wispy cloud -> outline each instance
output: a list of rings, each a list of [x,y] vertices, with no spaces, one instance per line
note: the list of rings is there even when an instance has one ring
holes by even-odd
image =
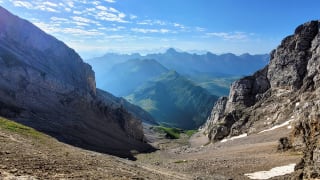
[[[108,10],[108,8],[104,6],[100,5],[96,6],[96,9],[104,11]]]
[[[203,32],[207,30],[206,29],[201,27],[195,27],[195,30],[199,32]]]
[[[53,21],[60,22],[65,22],[70,21],[66,18],[62,18],[53,16],[54,17],[49,18]]]
[[[92,23],[96,24],[97,22],[91,19],[86,18],[78,16],[74,16],[71,18],[75,21],[85,23]]]
[[[95,14],[96,19],[107,21],[116,22],[124,23],[129,22],[124,19],[127,16],[123,13],[119,13],[117,14],[106,11],[101,11]]]
[[[48,33],[53,34],[61,33],[65,35],[79,36],[93,36],[93,37],[97,36],[104,35],[103,33],[96,29],[88,29],[72,28],[68,27],[64,28],[63,27],[59,27],[59,24],[50,24],[42,22],[34,22],[34,24],[43,30]]]
[[[156,20],[158,19],[154,20],[153,20],[148,19],[144,20],[137,22],[137,24],[142,25],[151,25],[149,26],[155,25],[159,25],[164,26],[169,24],[168,22],[160,20]]]
[[[129,17],[131,20],[139,18],[135,15],[131,14],[130,15]]]
[[[209,37],[216,37],[221,38],[225,40],[244,40],[249,38],[250,34],[248,34],[244,32],[213,32],[209,33],[206,33],[206,36]]]
[[[45,2],[41,1],[30,1],[32,2],[16,0],[11,0],[12,4],[17,7],[22,7],[28,9],[32,9],[44,11],[51,12],[58,12],[60,11],[56,8],[59,6],[58,4],[46,1]]]
[[[168,29],[151,29],[137,28],[131,28],[131,31],[141,33],[164,33],[162,34],[172,32]]]
[[[32,9],[33,7],[33,6],[30,2],[24,1],[12,1],[13,5],[17,7],[23,7],[28,9]]]
[[[115,3],[117,1],[113,0],[105,0],[106,2],[111,3]]]

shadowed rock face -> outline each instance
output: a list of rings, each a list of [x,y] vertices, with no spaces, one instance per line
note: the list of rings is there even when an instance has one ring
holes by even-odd
[[[17,121],[49,134],[62,141],[81,147],[89,149],[113,154],[125,157],[132,156],[130,151],[135,150],[139,152],[150,150],[150,146],[144,143],[144,137],[141,122],[132,116],[116,102],[110,94],[106,94],[102,91],[96,89],[94,73],[89,65],[83,62],[79,55],[73,50],[67,47],[64,43],[45,33],[30,23],[17,17],[0,7],[0,115],[12,118]]]
[[[230,93],[228,98],[222,98],[216,104],[204,128],[205,132],[213,142],[223,139],[224,137],[238,135],[244,133],[255,133],[286,121],[290,120],[295,122],[295,126],[289,139],[290,144],[294,149],[303,151],[304,156],[301,162],[296,166],[297,176],[305,178],[315,178],[320,177],[320,114],[320,38],[319,29],[320,25],[319,21],[311,21],[298,27],[293,35],[286,37],[278,48],[272,51],[270,63],[263,69],[251,76],[245,77],[237,81],[232,84]]]

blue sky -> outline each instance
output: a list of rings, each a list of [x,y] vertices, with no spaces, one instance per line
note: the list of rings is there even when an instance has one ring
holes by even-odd
[[[182,50],[210,51],[218,54],[230,52],[240,54],[248,52],[252,54],[268,53],[279,44],[284,37],[293,33],[295,27],[307,21],[320,18],[320,0],[314,0],[187,0],[32,0],[0,0],[0,5],[17,15],[30,21],[42,29],[58,38],[74,49],[84,58],[99,56],[108,52],[117,52],[124,53],[139,52],[143,53],[159,51],[172,47]]]

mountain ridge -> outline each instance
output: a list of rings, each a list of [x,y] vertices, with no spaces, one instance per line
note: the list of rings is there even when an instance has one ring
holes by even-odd
[[[179,74],[175,71],[170,71],[163,74],[157,78],[146,83],[131,94],[125,97],[130,102],[140,106],[152,115],[158,123],[166,124],[170,126],[186,129],[194,129],[199,127],[205,120],[210,110],[217,98],[216,96],[210,94],[204,89],[194,84]]]
[[[220,98],[214,107],[209,118],[204,127],[204,131],[208,136],[212,142],[216,142],[228,136],[235,136],[244,133],[251,134],[263,132],[273,130],[272,126],[275,127],[289,124],[287,131],[291,131],[291,135],[284,138],[288,139],[288,144],[281,144],[285,141],[280,141],[279,147],[290,147],[296,151],[300,151],[304,154],[300,162],[295,167],[295,173],[292,178],[305,179],[320,177],[319,154],[319,116],[319,106],[320,98],[319,93],[320,87],[319,82],[320,72],[319,68],[320,62],[319,54],[320,35],[319,31],[320,25],[320,21],[311,21],[297,27],[293,34],[283,39],[281,43],[276,49],[271,52],[270,59],[270,63],[263,69],[250,76],[245,77],[233,83],[230,92],[229,97]]]
[[[0,115],[11,118],[18,122],[46,133],[56,138],[61,141],[84,148],[125,157],[133,158],[131,152],[132,150],[141,151],[148,151],[154,149],[144,142],[144,136],[141,122],[131,115],[121,106],[111,106],[112,102],[105,98],[102,91],[96,89],[94,72],[92,71],[91,66],[83,62],[79,55],[72,49],[68,47],[62,42],[47,34],[29,22],[11,14],[11,13],[0,6],[0,103]]]

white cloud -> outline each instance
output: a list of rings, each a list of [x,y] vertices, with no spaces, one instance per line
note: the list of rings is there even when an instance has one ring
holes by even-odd
[[[67,19],[65,18],[56,17],[54,16],[50,18],[52,21],[61,21],[59,22],[63,21],[65,22],[70,20]]]
[[[195,27],[196,31],[201,32],[207,31],[205,30],[207,29],[200,27],[196,27],[196,29]]]
[[[179,28],[184,29],[186,27],[184,25],[177,23],[173,23],[173,26]]]
[[[102,35],[104,34],[95,29],[87,30],[80,29],[76,28],[65,28],[61,30],[63,31],[61,32],[73,35],[78,35],[93,36]]]
[[[153,23],[154,24],[161,25],[165,25],[168,24],[164,21],[159,20],[155,20]]]
[[[46,7],[41,5],[42,6],[38,6],[37,8],[43,11],[52,12],[59,12],[59,11],[50,7]]]
[[[81,22],[88,23],[94,22],[90,19],[86,18],[84,18],[79,16],[75,16],[71,18],[75,21]]]
[[[64,8],[65,11],[70,12],[71,12],[71,8]]]
[[[85,11],[89,12],[93,12],[97,9],[93,8],[86,8]]]
[[[91,2],[93,5],[97,5],[96,6],[100,4],[100,2],[98,1],[93,1]]]
[[[217,37],[221,38],[225,40],[244,40],[248,38],[248,34],[247,34],[243,32],[214,32],[210,33],[206,33],[206,36],[209,37]]]
[[[95,15],[96,19],[107,21],[115,22],[119,22],[123,23],[127,22],[127,21],[123,19],[127,16],[123,13],[121,13],[117,14],[105,11],[101,11],[99,12]]]
[[[80,15],[83,13],[80,11],[75,10],[74,12],[73,10],[73,14]]]
[[[136,19],[138,17],[135,15],[131,14],[129,17],[131,20]]]
[[[168,33],[171,31],[167,29],[150,29],[136,28],[131,28],[131,31],[135,32],[144,33],[164,33],[162,34],[166,33]]]
[[[114,8],[110,7],[109,10],[111,12],[116,13],[120,13],[120,11],[119,11]]]
[[[149,26],[155,25],[159,25],[164,26],[170,24],[170,23],[160,20],[152,20],[148,19],[146,20],[142,20],[144,21],[137,22],[137,24],[142,25],[151,25]]]
[[[45,1],[47,2],[43,2],[43,5],[45,5],[53,7],[58,7],[58,4],[56,4],[51,2]]]
[[[106,2],[111,3],[115,3],[117,1],[113,0],[105,0]]]
[[[26,1],[12,1],[14,6],[19,7],[23,7],[28,9],[32,9],[33,7],[34,6],[30,3]]]
[[[108,8],[104,6],[100,5],[95,7],[97,8],[95,9],[98,9],[104,11],[108,10]]]
[[[75,24],[79,27],[85,26],[89,26],[89,24],[88,23],[80,22],[74,21],[76,22],[72,22]]]
[[[51,2],[45,1],[46,2],[38,1],[34,1],[30,2],[24,1],[11,0],[14,6],[18,7],[22,7],[28,9],[38,10],[50,12],[60,12],[56,9],[58,6],[59,5]]]
[[[142,25],[152,25],[152,21],[150,20],[143,20],[145,21],[137,22],[137,24]]]
[[[74,6],[74,2],[72,1],[68,1],[66,4],[71,8],[75,7]]]

